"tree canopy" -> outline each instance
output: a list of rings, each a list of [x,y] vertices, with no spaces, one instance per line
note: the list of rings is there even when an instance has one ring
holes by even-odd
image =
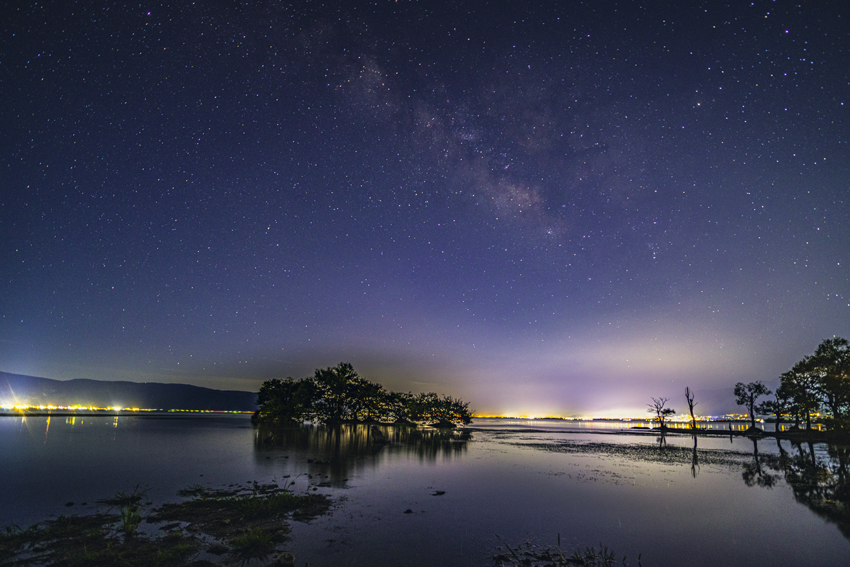
[[[783,413],[791,413],[797,426],[803,421],[807,429],[811,428],[813,414],[822,413],[824,422],[830,430],[843,431],[850,431],[850,344],[847,339],[835,337],[821,342],[813,354],[806,356],[780,377],[780,385],[776,393],[776,399],[759,406],[762,412],[776,414],[778,421]]]
[[[745,384],[740,382],[735,385],[734,393],[736,397],[736,403],[746,407],[750,416],[751,423],[751,427],[755,429],[755,415],[758,405],[757,399],[763,396],[770,395],[771,391],[760,381],[757,381]]]
[[[469,408],[469,404],[451,396],[441,396],[434,392],[416,394],[387,391],[382,385],[368,381],[357,373],[350,363],[341,362],[335,366],[315,370],[313,377],[296,380],[289,378],[284,380],[274,379],[264,382],[259,391],[257,402],[260,407],[253,419],[260,422],[297,423],[309,420],[325,423],[425,423],[441,427],[452,427],[457,424],[469,424],[472,420],[472,412]]]

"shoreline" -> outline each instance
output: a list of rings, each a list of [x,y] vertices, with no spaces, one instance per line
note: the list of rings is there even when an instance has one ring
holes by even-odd
[[[538,421],[563,424],[564,429],[536,428],[532,425],[528,427],[487,427],[491,424],[456,426],[454,430],[501,432],[551,433],[556,431],[573,434],[588,433],[614,435],[640,435],[655,434],[718,437],[775,437],[781,439],[831,443],[850,446],[850,434],[841,432],[833,432],[821,430],[767,431],[757,428],[755,432],[748,429],[715,429],[699,427],[695,430],[684,427],[648,427],[638,426],[615,429],[597,428],[571,428],[568,424],[583,423],[629,424],[635,421],[611,419],[600,419],[579,420],[552,418],[533,419],[529,418],[498,418],[489,417],[477,419],[532,422]],[[216,410],[62,410],[14,411],[0,411],[0,418],[9,417],[106,417],[193,418],[217,416],[253,416],[253,411]],[[345,423],[345,425],[355,425],[393,427],[434,427],[427,424],[403,424],[372,422]],[[736,424],[741,425],[747,423],[743,421],[717,421],[712,423]]]

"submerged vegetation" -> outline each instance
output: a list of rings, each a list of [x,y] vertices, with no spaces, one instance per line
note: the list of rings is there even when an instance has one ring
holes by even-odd
[[[604,545],[600,544],[599,548],[589,547],[577,549],[568,555],[562,550],[560,533],[557,538],[557,545],[540,548],[529,543],[514,548],[502,540],[504,550],[493,556],[494,563],[497,567],[516,566],[543,567],[602,567],[629,566],[626,555],[618,558],[615,552]],[[639,554],[637,562],[637,567],[642,567]]]
[[[255,482],[252,486],[217,489],[195,486],[182,490],[177,494],[187,499],[181,502],[164,504],[144,520],[151,524],[165,524],[156,529],[165,535],[148,535],[138,528],[142,521],[141,493],[137,488],[129,494],[121,492],[114,497],[99,502],[110,507],[108,512],[82,516],[64,516],[34,525],[25,530],[13,525],[0,532],[0,566],[91,567],[103,566],[178,567],[189,565],[199,567],[217,564],[207,560],[197,560],[199,555],[222,556],[228,564],[246,564],[251,561],[266,559],[278,550],[288,535],[287,519],[291,514],[299,518],[307,518],[323,513],[328,509],[329,501],[325,496],[313,494],[296,495],[285,486],[274,484],[261,485]],[[118,514],[111,513],[117,506]]]
[[[32,526],[25,530],[10,525],[0,536],[0,566],[48,566],[89,567],[118,565],[164,567],[184,566],[189,557],[197,553],[199,546],[198,540],[177,530],[158,538],[136,537],[120,537],[117,516],[110,514],[95,514],[87,516],[63,516]]]
[[[411,394],[387,391],[382,385],[371,382],[359,376],[351,364],[343,362],[334,367],[317,369],[312,377],[296,380],[289,378],[284,380],[274,379],[264,382],[259,390],[257,402],[259,409],[252,418],[255,423],[297,424],[309,420],[329,424],[352,423],[383,423],[406,424],[424,423],[439,427],[453,427],[457,424],[469,424],[472,420],[472,412],[469,408],[469,404],[457,398],[430,393]]]
[[[260,485],[255,483],[247,494],[238,489],[234,490],[212,489],[196,486],[180,493],[184,495],[192,495],[191,499],[176,503],[168,503],[159,508],[148,520],[154,522],[189,522],[193,531],[200,532],[220,538],[227,538],[234,526],[238,525],[242,529],[267,529],[278,526],[278,520],[290,512],[300,512],[314,515],[324,512],[327,507],[327,499],[323,496],[311,494],[297,495],[275,484]]]

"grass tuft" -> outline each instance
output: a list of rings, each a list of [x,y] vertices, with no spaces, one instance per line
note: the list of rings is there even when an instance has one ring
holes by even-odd
[[[560,535],[558,533],[557,545],[553,547],[538,548],[527,542],[522,546],[515,549],[502,540],[501,536],[495,535],[502,542],[508,553],[499,553],[492,557],[495,565],[499,567],[517,566],[538,567],[603,567],[628,566],[627,559],[624,555],[619,562],[614,551],[601,544],[598,549],[593,547],[586,547],[582,550],[576,550],[568,556],[563,552]],[[642,567],[639,555],[638,557],[637,566]]]
[[[232,538],[228,542],[232,548],[232,556],[243,564],[251,561],[255,559],[260,560],[265,559],[276,550],[276,546],[284,540],[284,534],[277,530],[255,529],[249,529]]]

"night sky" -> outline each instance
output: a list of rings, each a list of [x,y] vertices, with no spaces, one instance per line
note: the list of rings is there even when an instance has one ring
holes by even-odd
[[[452,394],[483,414],[570,415],[644,414],[650,395],[684,399],[685,385],[700,393],[758,379],[770,384],[825,338],[850,335],[850,8],[846,2],[757,1],[419,2],[78,2],[7,2],[0,9],[0,371],[47,377],[187,383],[223,389],[256,390],[265,378],[309,376],[317,368],[350,361],[361,375],[394,390]]]

